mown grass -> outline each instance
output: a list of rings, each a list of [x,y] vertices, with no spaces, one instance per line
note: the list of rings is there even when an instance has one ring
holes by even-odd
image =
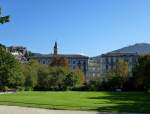
[[[88,110],[104,112],[150,112],[150,93],[138,92],[17,92],[19,93],[11,94],[4,94],[0,95],[0,104],[3,105],[13,105],[20,106],[33,107],[37,107],[50,109],[54,109],[73,110]]]

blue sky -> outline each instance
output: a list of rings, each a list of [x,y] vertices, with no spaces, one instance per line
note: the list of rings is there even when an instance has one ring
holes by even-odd
[[[3,15],[9,14],[11,17],[11,22],[6,24],[0,25],[0,42],[7,46],[14,45],[19,45],[27,47],[30,50],[34,52],[47,53],[51,53],[55,41],[57,41],[59,46],[59,53],[67,53],[71,54],[76,53],[83,53],[89,56],[94,56],[114,50],[119,48],[137,43],[144,43],[142,42],[150,43],[150,0],[0,0],[0,7],[2,7],[2,11]]]

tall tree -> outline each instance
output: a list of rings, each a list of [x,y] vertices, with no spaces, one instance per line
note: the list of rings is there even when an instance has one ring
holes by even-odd
[[[127,81],[128,77],[128,63],[122,60],[119,60],[116,65],[116,67],[115,71],[116,75],[120,77],[121,78],[123,82]]]
[[[119,60],[116,64],[115,68],[107,73],[107,75],[109,82],[110,86],[112,86],[112,88],[123,88],[123,84],[127,81],[129,77],[128,76],[128,63],[122,60]]]
[[[21,66],[19,62],[15,59],[13,55],[12,55],[4,49],[5,48],[0,47],[0,85],[3,86],[13,87],[20,86],[24,83],[24,80],[23,75],[20,68],[22,68],[19,66]]]
[[[0,44],[0,48],[6,49],[6,46],[2,44]]]
[[[68,60],[66,58],[57,56],[55,57],[53,57],[51,62],[50,65],[50,66],[54,67],[52,66],[63,67],[68,67]]]
[[[135,79],[135,83],[136,87],[139,87],[145,89],[143,90],[147,90],[150,89],[150,55],[145,55],[147,56],[143,56],[139,58],[138,63],[133,69],[133,78]]]
[[[25,81],[24,85],[27,90],[31,90],[37,85],[38,71],[39,67],[39,63],[38,62],[34,60],[30,60],[27,64],[23,64],[22,67],[22,71],[24,75],[25,79]]]

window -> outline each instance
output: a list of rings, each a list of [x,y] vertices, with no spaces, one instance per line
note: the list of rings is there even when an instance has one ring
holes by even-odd
[[[95,73],[91,74],[94,76],[92,77],[95,77]]]
[[[68,63],[71,64],[71,62],[72,61],[68,60]]]
[[[108,70],[108,65],[106,63],[106,70]]]
[[[92,70],[95,71],[95,67],[93,67]]]
[[[108,63],[111,63],[111,57],[108,58]]]
[[[45,60],[44,59],[43,64],[46,64]]]
[[[76,61],[74,59],[73,64],[76,64]]]
[[[116,58],[114,56],[113,58],[113,62],[115,63],[116,62]]]

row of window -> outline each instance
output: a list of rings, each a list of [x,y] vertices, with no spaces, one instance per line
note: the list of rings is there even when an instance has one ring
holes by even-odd
[[[100,75],[100,73],[88,73],[88,76],[91,77],[99,77]]]
[[[110,63],[115,63],[119,60],[123,60],[130,63],[135,62],[136,62],[136,57],[121,57],[123,58],[119,57],[105,57],[107,58],[103,58],[103,62]]]
[[[70,64],[69,66],[73,68],[71,69],[75,69],[79,67],[76,63],[75,65],[76,61],[73,61],[74,64]],[[44,60],[39,60],[39,63],[44,64],[49,64],[49,60],[46,60],[42,59]],[[83,69],[87,68],[86,67],[85,65],[87,64],[82,65],[84,64],[81,64],[80,68]]]
[[[74,64],[72,65],[82,64],[80,65],[85,65],[87,63],[84,61],[77,61],[75,60],[71,61],[70,59],[69,63],[70,65]],[[39,63],[44,64],[48,64],[49,62],[49,60],[46,60],[42,59],[44,60],[39,60]]]
[[[100,71],[100,67],[89,67],[88,69],[91,71]]]

